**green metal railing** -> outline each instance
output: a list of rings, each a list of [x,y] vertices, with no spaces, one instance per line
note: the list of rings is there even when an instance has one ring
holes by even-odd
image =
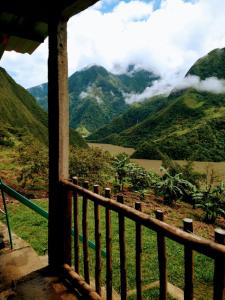
[[[4,207],[6,218],[7,225],[8,229],[11,248],[13,247],[12,240],[10,225],[5,198],[5,193],[10,196],[17,200],[21,203],[29,208],[46,219],[48,219],[48,212],[46,211],[36,204],[31,200],[22,195],[7,185],[0,179],[0,188],[2,196]],[[88,246],[93,249],[97,249],[95,243],[89,240],[88,242]],[[103,257],[106,257],[106,251],[102,249],[101,253]],[[83,236],[79,234],[79,239],[82,243],[83,239]],[[74,236],[74,231],[72,228],[72,236]]]

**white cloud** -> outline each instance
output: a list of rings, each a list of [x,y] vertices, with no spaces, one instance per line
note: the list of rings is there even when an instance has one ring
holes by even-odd
[[[139,0],[132,0],[128,2],[113,0],[102,0],[94,6],[72,18],[69,22],[68,29],[69,69],[70,74],[86,66],[96,64],[101,65],[114,72],[123,72],[129,64],[136,64],[141,67],[152,70],[161,76],[167,86],[175,84],[182,78],[193,63],[200,57],[215,48],[225,47],[225,1],[217,0],[198,0],[189,2],[182,0],[162,0],[160,9],[153,11],[154,1],[146,2]],[[15,53],[4,54],[1,65],[14,74],[15,79],[27,87],[46,81],[47,59],[47,42],[31,56],[25,55],[17,55],[15,59]],[[110,4],[114,9],[108,13],[100,8]]]
[[[201,79],[197,76],[189,75],[181,81],[176,87],[178,90],[181,89],[185,89],[191,87],[195,88],[197,90],[201,91],[205,91],[214,93],[218,94],[221,93],[225,93],[225,80],[221,80],[216,78],[217,77],[211,77],[207,78],[204,80],[199,80]]]
[[[193,75],[189,75],[181,80],[179,73],[172,78],[167,77],[154,81],[152,86],[147,88],[140,94],[125,94],[125,101],[130,104],[130,103],[142,101],[148,98],[158,95],[168,95],[173,89],[180,90],[189,88],[193,88],[199,91],[204,91],[213,93],[217,94],[221,93],[225,93],[225,80],[222,80],[215,77],[211,77],[204,79],[206,80],[202,80],[197,76]]]

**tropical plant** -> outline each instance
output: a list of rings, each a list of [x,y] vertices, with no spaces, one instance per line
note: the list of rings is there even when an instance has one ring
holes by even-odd
[[[186,161],[186,163],[182,165],[171,159],[168,155],[164,154],[161,153],[162,159],[162,165],[164,168],[168,170],[168,172],[172,175],[179,174],[181,173],[182,174],[182,178],[188,181],[197,187],[199,187],[204,180],[206,180],[206,174],[201,173],[194,170],[194,162],[192,161]]]
[[[225,187],[223,182],[220,183],[220,184],[214,187],[212,187],[212,185],[208,188],[200,191],[196,191],[193,195],[194,198],[196,203],[196,207],[202,208],[203,209],[205,214],[204,217],[205,222],[210,223],[215,223],[216,219],[220,215],[225,217]]]
[[[162,173],[163,171],[163,175],[160,181],[157,182],[155,186],[155,191],[157,195],[163,196],[164,202],[164,203],[168,205],[172,205],[175,201],[182,198],[187,192],[191,193],[194,189],[194,185],[192,184],[188,181],[182,178],[182,173],[178,174],[172,175],[167,170],[162,167],[161,168]]]
[[[130,159],[127,153],[118,153],[114,158],[112,164],[115,170],[116,174],[116,179],[118,182],[120,186],[120,190],[123,191],[124,183],[125,180],[128,174],[130,166]]]

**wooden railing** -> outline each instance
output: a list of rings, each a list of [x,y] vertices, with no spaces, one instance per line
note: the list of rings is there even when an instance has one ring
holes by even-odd
[[[73,220],[74,234],[74,269],[68,264],[64,264],[64,271],[67,278],[71,280],[86,297],[92,299],[102,299],[101,278],[101,260],[102,262],[101,251],[100,208],[105,208],[105,230],[106,252],[106,299],[111,300],[113,297],[112,272],[112,235],[111,212],[118,213],[119,250],[120,266],[120,291],[121,299],[124,300],[128,299],[127,282],[127,268],[126,266],[127,254],[125,232],[125,219],[129,219],[135,222],[135,226],[136,230],[135,234],[136,280],[136,296],[138,300],[143,299],[142,286],[142,267],[141,263],[142,249],[142,229],[145,227],[156,232],[157,238],[159,276],[160,300],[167,299],[168,289],[167,263],[168,258],[167,256],[165,239],[167,238],[176,242],[184,247],[184,299],[189,300],[194,299],[194,268],[193,251],[196,251],[214,260],[213,300],[223,300],[224,294],[225,272],[225,235],[223,230],[219,229],[215,230],[215,242],[201,238],[193,234],[192,219],[184,219],[184,230],[179,229],[164,222],[163,214],[160,210],[156,212],[156,218],[153,218],[141,211],[141,202],[136,203],[135,208],[128,207],[123,201],[123,196],[119,195],[117,201],[110,199],[110,189],[105,189],[105,197],[99,195],[99,187],[95,184],[93,192],[88,189],[88,182],[85,182],[84,187],[79,186],[75,177],[72,182],[65,180],[61,182],[63,188],[67,194],[70,201],[73,194],[73,206],[74,216]],[[89,234],[88,227],[88,205],[89,201],[94,202],[94,215],[95,259],[95,285],[91,284],[91,278],[89,265],[88,238]],[[80,267],[79,263],[81,254],[78,237],[80,232],[78,213],[78,198],[82,205],[82,210],[81,223],[83,237],[82,254],[83,258],[84,278],[80,276]],[[71,239],[71,235],[68,230],[67,238]]]

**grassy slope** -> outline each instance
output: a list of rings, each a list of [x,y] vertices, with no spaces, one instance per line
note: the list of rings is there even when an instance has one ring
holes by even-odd
[[[0,68],[0,129],[4,129],[6,131],[15,136],[13,132],[13,128],[15,129],[15,133],[18,134],[17,129],[24,135],[27,131],[46,145],[48,141],[48,118],[47,114],[36,102],[35,98],[30,94],[22,87],[15,82],[7,73],[4,69]],[[71,144],[81,147],[87,147],[86,142],[82,138],[76,131],[71,129],[70,132],[70,140]]]
[[[143,143],[138,145],[137,151],[133,156],[156,159],[160,157],[158,151],[165,152],[174,159],[186,159],[212,161],[221,161],[225,160],[225,154],[223,150],[225,145],[225,134],[224,136],[225,126],[224,120],[225,112],[224,108],[225,102],[225,97],[222,93],[217,95],[201,92],[201,93],[190,89],[182,93],[178,97],[170,96],[170,101],[168,106],[157,114],[148,118],[139,126],[132,128],[128,131],[121,134],[126,142],[130,139],[140,135],[142,138]]]
[[[200,77],[203,80],[209,77],[216,77],[219,79],[225,79],[225,71],[224,67],[225,61],[225,48],[221,49],[215,49],[205,56],[199,59],[191,68],[188,72],[187,74],[196,75]]]
[[[7,74],[5,70],[1,68],[0,71],[0,111],[1,123],[7,124],[13,127],[21,128],[25,128],[29,132],[36,137],[42,142],[47,143],[47,114],[38,106],[34,97],[29,94],[25,89],[20,86]]]
[[[198,92],[192,89],[174,93],[167,98],[157,98],[135,106],[131,107],[127,112],[116,119],[110,124],[100,129],[89,137],[89,140],[93,140],[99,142],[103,142],[136,147],[137,150],[134,156],[138,158],[160,159],[160,155],[158,151],[165,152],[174,159],[185,159],[218,161],[225,160],[225,154],[223,150],[225,146],[225,137],[224,132],[225,128],[225,124],[223,120],[225,115],[225,96],[222,94],[212,94],[204,92]]]
[[[136,126],[144,121],[149,115],[154,114],[159,111],[165,106],[167,105],[167,98],[161,97],[155,97],[142,103],[136,103],[132,104],[130,108],[123,114],[114,119],[110,124],[103,127],[98,130],[88,137],[88,140],[92,141],[113,143],[117,144],[119,139],[119,134],[128,129]]]

